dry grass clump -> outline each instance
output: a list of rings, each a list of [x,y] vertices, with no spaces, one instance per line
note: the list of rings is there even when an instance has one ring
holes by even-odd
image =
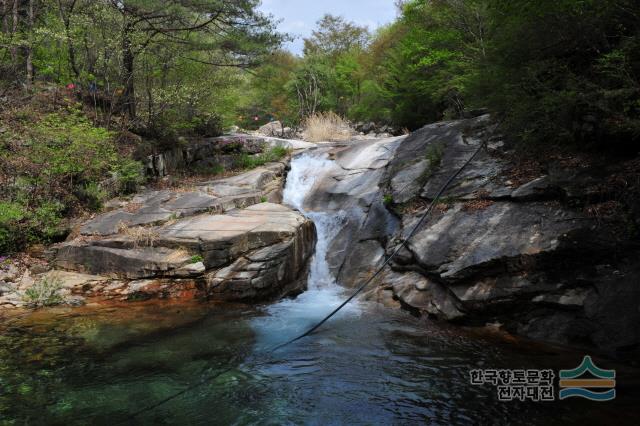
[[[134,248],[145,247],[153,247],[154,244],[159,237],[158,233],[155,229],[146,227],[139,226],[135,227],[129,227],[126,223],[122,222],[118,226],[118,233],[124,235],[128,237],[132,240]]]
[[[122,209],[125,211],[131,213],[135,213],[145,206],[141,203],[138,203],[130,202]]]
[[[330,111],[325,113],[317,113],[306,118],[304,122],[304,139],[311,142],[332,141],[345,141],[350,139],[353,135],[352,130],[347,122],[338,115]]]
[[[483,210],[489,207],[494,204],[494,202],[490,200],[482,199],[476,199],[478,200],[473,200],[468,202],[464,204],[462,210],[468,212],[478,211]]]

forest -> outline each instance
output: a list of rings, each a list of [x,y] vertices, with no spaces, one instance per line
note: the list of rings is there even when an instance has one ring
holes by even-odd
[[[0,425],[509,425],[638,424],[640,409],[640,0],[132,0],[0,0]]]
[[[111,195],[133,191],[145,180],[140,159],[149,153],[177,146],[189,139],[217,136],[233,125],[252,130],[274,119],[295,128],[314,114],[331,111],[351,122],[376,122],[411,131],[436,120],[453,119],[487,109],[509,140],[526,151],[553,149],[636,154],[640,135],[640,4],[633,0],[419,0],[397,1],[398,15],[394,22],[374,31],[339,16],[325,15],[305,42],[303,56],[297,56],[282,48],[289,35],[277,32],[275,18],[258,12],[259,0],[1,0],[0,5],[0,251],[13,251],[30,243],[54,241],[64,236],[65,218],[96,209]]]

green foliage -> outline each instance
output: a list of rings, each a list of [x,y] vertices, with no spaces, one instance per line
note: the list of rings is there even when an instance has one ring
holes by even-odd
[[[383,197],[383,203],[385,206],[389,206],[393,205],[394,201],[392,195],[390,194],[385,194]]]
[[[88,182],[81,188],[79,193],[79,197],[83,202],[87,204],[88,208],[92,210],[97,210],[101,208],[104,201],[107,199],[108,195],[107,191],[104,190],[99,183],[95,182]]]
[[[14,248],[14,242],[16,234],[18,232],[19,222],[25,217],[25,210],[23,206],[14,202],[4,202],[0,201],[0,254],[11,252]]]
[[[64,207],[60,202],[53,200],[44,201],[29,214],[29,237],[32,242],[43,241],[48,242],[61,233],[59,227]]]
[[[60,235],[59,225],[62,217],[63,205],[59,202],[51,200],[44,200],[38,206],[31,208],[17,202],[0,202],[0,253],[8,253],[19,249],[29,243],[42,242],[49,242]]]
[[[277,161],[283,158],[289,154],[289,150],[287,148],[280,146],[275,146],[267,151],[266,156],[267,162],[273,161]]]
[[[62,282],[58,279],[53,278],[49,280],[45,278],[39,281],[38,281],[25,291],[24,300],[29,307],[37,308],[57,305],[63,303],[64,303],[64,298],[60,293],[62,286]]]
[[[487,107],[502,124],[503,131],[522,146],[533,147],[549,144],[586,148],[597,147],[637,149],[640,129],[640,2],[629,0],[543,0],[538,2],[490,0],[411,0],[404,2],[397,20],[370,37],[365,29],[336,17],[325,16],[305,44],[305,57],[278,69],[274,64],[263,77],[277,76],[278,88],[285,87],[300,119],[324,111],[334,111],[353,120],[385,122],[412,129],[437,120],[459,118],[472,108]],[[262,82],[262,88],[271,82]]]
[[[315,55],[320,54],[334,56],[347,52],[355,48],[364,48],[368,42],[370,37],[369,30],[365,27],[359,26],[352,22],[346,21],[343,17],[326,14],[316,23],[317,27],[312,33],[311,37],[304,39],[304,51],[305,55]]]
[[[193,130],[196,135],[206,137],[214,137],[219,136],[223,133],[222,128],[222,121],[220,116],[213,114],[208,115],[195,117],[192,121],[193,121]]]
[[[63,217],[85,209],[97,210],[108,197],[121,193],[133,192],[143,180],[143,169],[141,163],[119,155],[116,149],[114,133],[103,128],[94,126],[76,107],[58,112],[48,113],[40,118],[37,110],[29,107],[19,111],[20,127],[4,142],[13,148],[6,152],[0,151],[4,167],[0,171],[5,183],[0,186],[0,253],[18,250],[29,244],[41,242],[47,243],[64,239]],[[13,142],[19,136],[23,142],[17,145]]]
[[[640,4],[633,1],[604,0],[600,1],[546,0],[533,3],[523,1],[505,2],[487,0],[493,30],[490,48],[480,70],[481,77],[474,81],[472,93],[476,103],[488,106],[502,118],[504,127],[513,140],[530,147],[548,144],[586,148],[593,147],[619,148],[623,146],[636,147],[640,136],[640,49]]]
[[[117,162],[113,168],[113,174],[117,181],[118,193],[127,194],[135,192],[141,184],[145,183],[145,179],[143,165],[138,161],[126,158],[123,158]]]
[[[427,149],[425,154],[428,164],[430,170],[434,170],[440,166],[444,153],[444,145],[436,143],[430,145]]]
[[[222,126],[235,116],[236,104],[240,95],[237,87],[245,77],[243,70],[257,65],[284,40],[285,36],[276,32],[272,18],[258,11],[259,2],[254,0],[235,0],[229,3],[218,0],[189,1],[135,0],[127,3],[89,0],[61,1],[42,0],[36,2],[16,1],[16,21],[0,30],[0,86],[30,87],[44,81],[62,90],[62,96],[80,96],[94,114],[95,121],[108,128],[125,127],[151,135],[162,143],[175,141],[174,132],[217,137]],[[29,7],[33,8],[34,20],[29,19]],[[74,84],[73,90],[63,89],[70,83]]]
[[[200,255],[193,255],[190,259],[190,264],[192,264],[199,263],[204,261],[204,258]]]
[[[289,151],[285,147],[276,146],[260,154],[252,155],[245,153],[241,154],[237,162],[239,168],[244,169],[252,169],[263,165],[270,162],[274,162],[278,161],[287,155]]]
[[[225,170],[224,166],[220,164],[217,164],[213,166],[211,170],[211,173],[215,175],[223,174],[225,171]]]
[[[294,72],[300,61],[288,51],[275,51],[266,62],[256,70],[255,75],[244,82],[246,87],[245,93],[238,101],[239,111],[234,123],[244,128],[255,128],[266,123],[272,118],[279,121],[287,126],[294,126],[298,120],[298,107],[292,92],[288,86]],[[257,116],[258,122],[252,119]]]
[[[68,179],[81,174],[86,178],[95,178],[103,175],[110,165],[116,162],[117,158],[115,147],[112,141],[113,134],[105,129],[93,126],[79,110],[70,110],[68,114],[53,113],[46,116],[38,123],[34,127],[31,132],[30,158],[37,164],[44,165],[46,178],[57,179]]]
[[[267,200],[267,197],[263,196],[261,198],[261,203],[263,203],[267,202],[268,198]]]
[[[0,226],[5,226],[13,222],[16,222],[20,220],[24,217],[24,213],[23,206],[17,203],[9,202],[0,202]]]

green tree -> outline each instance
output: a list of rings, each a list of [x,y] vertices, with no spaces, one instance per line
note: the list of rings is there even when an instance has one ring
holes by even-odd
[[[368,43],[370,39],[370,35],[367,28],[346,20],[342,17],[329,14],[325,14],[316,24],[316,29],[312,31],[311,37],[304,39],[304,56],[321,54],[322,55],[335,56],[355,48],[363,49]]]
[[[493,34],[483,67],[475,83],[476,103],[487,105],[503,119],[505,128],[516,140],[532,144],[551,143],[560,145],[593,146],[604,144],[611,146],[617,142],[636,146],[640,133],[640,84],[640,51],[639,47],[640,15],[640,4],[632,0],[593,0],[583,1],[569,0],[528,2],[524,1],[505,2],[490,0],[489,5]]]

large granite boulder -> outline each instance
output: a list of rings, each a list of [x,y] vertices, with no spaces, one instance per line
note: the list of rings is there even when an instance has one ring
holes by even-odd
[[[620,353],[640,345],[640,334],[635,328],[622,325],[640,322],[640,290],[630,282],[637,278],[633,246],[616,237],[605,222],[592,219],[575,206],[588,197],[586,188],[594,184],[594,175],[588,176],[584,167],[578,167],[583,189],[561,177],[576,172],[562,171],[552,164],[548,173],[516,170],[486,115],[471,119],[437,123],[424,127],[403,140],[390,160],[379,188],[394,200],[388,205],[401,219],[397,233],[388,240],[387,255],[396,248],[400,241],[408,236],[447,179],[461,167],[483,143],[483,149],[445,191],[437,207],[391,264],[394,271],[386,274],[380,281],[407,308],[439,318],[477,325],[497,323],[514,333],[548,341],[593,346]]]
[[[331,270],[343,285],[357,285],[367,279],[410,233],[447,180],[482,146],[478,154],[446,189],[432,213],[376,282],[379,286],[368,293],[369,297],[388,304],[390,295],[405,308],[431,317],[473,325],[497,324],[511,332],[542,340],[596,347],[622,353],[636,353],[640,343],[640,331],[628,325],[640,322],[640,289],[632,283],[638,280],[638,247],[614,232],[604,220],[589,216],[579,205],[586,200],[598,200],[602,180],[596,166],[588,168],[581,162],[575,167],[551,163],[547,170],[524,165],[522,170],[496,132],[487,115],[473,118],[431,124],[403,138],[364,140],[328,149],[328,156],[334,160],[320,172],[305,206],[309,210],[330,211],[340,218],[341,229],[329,244],[328,260]]]
[[[136,293],[141,293],[144,286],[157,293],[161,287],[164,295],[169,279],[181,284],[190,279],[200,291],[200,295],[223,300],[263,300],[304,288],[303,272],[314,247],[315,232],[313,223],[297,212],[278,204],[260,203],[241,209],[235,209],[222,214],[200,214],[157,226],[137,228],[144,231],[140,234],[130,232],[110,235],[102,238],[79,238],[59,246],[54,262],[58,268],[125,281],[135,281]],[[123,294],[122,286],[112,288],[118,294]]]

